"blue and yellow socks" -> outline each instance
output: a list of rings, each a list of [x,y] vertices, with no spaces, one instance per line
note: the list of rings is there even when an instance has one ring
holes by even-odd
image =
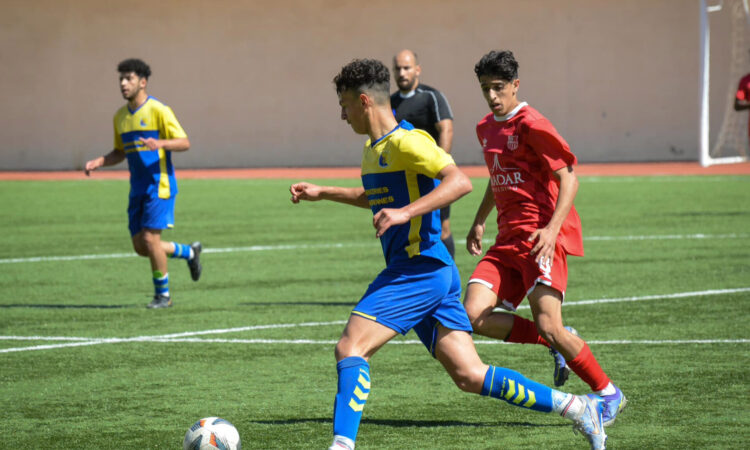
[[[194,255],[193,251],[190,245],[175,243],[177,242],[171,242],[174,246],[174,253],[170,256],[171,258],[192,259]]]
[[[163,274],[159,270],[153,271],[153,282],[155,291],[155,295],[162,295],[169,296],[169,289],[168,285],[169,283],[168,278],[168,274]]]
[[[345,437],[353,443],[355,441],[365,404],[370,391],[370,383],[369,364],[363,357],[347,357],[337,363],[338,380],[338,389],[334,405],[333,432],[335,437]]]
[[[555,412],[566,418],[573,420],[578,415],[583,404],[577,396],[556,390],[529,379],[515,371],[501,367],[489,366],[484,382],[481,394],[483,396],[489,396],[503,400],[512,405],[543,412]]]

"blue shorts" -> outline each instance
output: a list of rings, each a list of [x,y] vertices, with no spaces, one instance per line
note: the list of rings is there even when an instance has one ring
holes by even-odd
[[[167,199],[154,198],[148,195],[130,196],[128,205],[129,229],[132,237],[144,229],[150,229],[161,230],[174,227],[174,214],[175,196]]]
[[[434,357],[438,323],[449,329],[472,332],[472,327],[461,301],[461,281],[456,265],[447,265],[432,258],[417,256],[411,260],[391,265],[382,271],[371,284],[362,298],[351,313],[377,322],[404,335],[412,328],[421,340]]]

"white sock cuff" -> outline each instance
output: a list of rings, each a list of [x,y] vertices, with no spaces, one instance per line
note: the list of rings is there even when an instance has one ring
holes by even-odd
[[[349,450],[354,450],[355,446],[355,442],[347,437],[339,435],[335,435],[333,443],[329,449],[330,450],[341,450],[342,446]]]

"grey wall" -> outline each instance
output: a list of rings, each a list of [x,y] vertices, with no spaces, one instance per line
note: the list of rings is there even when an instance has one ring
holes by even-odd
[[[358,166],[363,141],[341,119],[331,80],[341,66],[356,57],[376,57],[390,63],[391,55],[405,46],[419,52],[424,82],[445,91],[455,114],[454,155],[460,164],[483,164],[473,126],[488,111],[473,73],[473,64],[490,49],[511,48],[520,62],[521,97],[549,117],[583,162],[697,159],[699,0],[551,0],[521,1],[483,0],[460,2],[452,0],[359,2],[339,0],[213,0],[112,1],[108,0],[4,0],[0,5],[0,169],[73,169],[112,148],[112,116],[121,103],[115,64],[127,57],[141,57],[153,67],[148,92],[172,106],[190,137],[193,149],[174,158],[178,167]],[[724,96],[729,82],[722,68],[729,66],[727,21],[719,15],[712,19],[715,71],[712,94]],[[718,128],[722,104],[712,109],[712,132]]]

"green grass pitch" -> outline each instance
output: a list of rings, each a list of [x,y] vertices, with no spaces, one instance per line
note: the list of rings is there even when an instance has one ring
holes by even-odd
[[[49,182],[0,182],[0,398],[1,448],[78,449],[179,449],[186,429],[198,418],[218,415],[236,424],[245,449],[323,449],[330,445],[332,405],[336,387],[333,348],[351,308],[384,264],[368,211],[332,203],[290,204],[287,180],[180,180],[175,230],[164,232],[164,238],[186,243],[200,239],[205,246],[203,279],[194,284],[183,260],[169,260],[174,308],[155,311],[145,309],[152,291],[148,261],[133,255],[127,229],[127,181],[88,180]],[[631,403],[608,433],[610,448],[749,448],[750,436],[750,177],[582,177],[576,204],[583,221],[586,257],[569,259],[570,277],[563,318],[586,338],[602,366],[627,395]],[[357,440],[357,449],[555,449],[588,448],[584,438],[573,434],[567,420],[511,407],[503,402],[462,393],[410,333],[383,348],[371,361],[373,386]],[[477,337],[479,355],[488,363],[509,367],[551,385],[552,361],[543,346],[499,345]],[[452,226],[457,242],[457,262],[464,282],[478,261],[465,251],[462,243],[487,181],[474,179],[474,192],[452,208]],[[584,394],[589,388],[572,374],[565,389]],[[324,184],[356,185],[357,180],[322,180]]]

